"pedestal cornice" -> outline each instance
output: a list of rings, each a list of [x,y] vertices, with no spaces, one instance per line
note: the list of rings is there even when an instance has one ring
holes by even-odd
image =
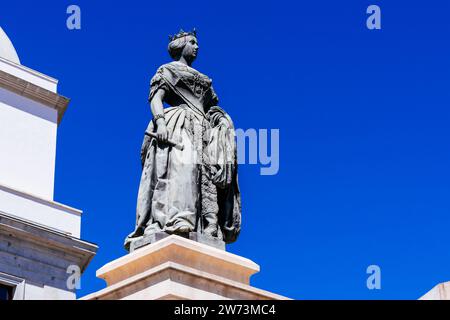
[[[115,300],[119,299],[140,300],[173,299],[198,300],[230,299],[237,300],[283,300],[288,298],[250,286],[250,276],[260,271],[259,265],[248,259],[180,236],[172,235],[141,248],[127,255],[108,263],[97,271],[97,276],[107,282],[106,288],[81,298],[83,300]]]

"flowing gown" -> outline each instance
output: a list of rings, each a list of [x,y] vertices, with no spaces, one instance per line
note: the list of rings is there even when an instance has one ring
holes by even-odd
[[[190,232],[199,232],[222,240],[229,244],[238,238],[241,226],[241,203],[237,173],[237,157],[234,127],[231,119],[225,111],[217,106],[218,100],[213,88],[211,79],[194,69],[179,62],[171,62],[160,67],[151,81],[149,99],[150,103],[157,90],[162,89],[166,92],[164,102],[170,106],[164,109],[166,124],[170,139],[184,146],[183,151],[162,143],[146,135],[141,148],[141,160],[143,169],[139,188],[136,215],[136,228],[125,240],[125,248],[129,248],[130,243],[142,235],[150,235],[157,232],[165,232],[171,234],[184,234]],[[151,120],[146,131],[156,133],[156,124]]]

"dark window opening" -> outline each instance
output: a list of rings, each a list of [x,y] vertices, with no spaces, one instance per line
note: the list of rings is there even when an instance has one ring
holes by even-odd
[[[11,286],[7,286],[0,284],[0,301],[5,300],[12,300],[13,296],[13,289]]]

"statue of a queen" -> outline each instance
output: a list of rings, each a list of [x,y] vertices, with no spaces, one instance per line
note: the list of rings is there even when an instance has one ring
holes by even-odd
[[[125,240],[125,247],[128,251],[132,242],[140,238],[158,233],[185,235],[194,232],[229,243],[234,242],[240,233],[241,225],[241,203],[237,172],[237,157],[234,126],[230,116],[218,105],[218,98],[212,86],[212,80],[192,67],[198,52],[198,45],[196,31],[187,32],[181,31],[170,39],[168,50],[173,61],[161,66],[151,80],[149,100],[153,117],[148,126],[141,150],[142,173],[138,194],[135,230]]]

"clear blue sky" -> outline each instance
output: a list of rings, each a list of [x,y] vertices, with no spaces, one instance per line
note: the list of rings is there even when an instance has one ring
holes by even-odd
[[[147,101],[149,79],[158,66],[170,60],[166,50],[167,36],[181,28],[197,27],[200,47],[199,57],[194,66],[214,79],[221,106],[227,110],[239,128],[280,128],[280,172],[274,176],[261,176],[259,165],[243,165],[239,168],[243,205],[243,228],[239,240],[229,247],[229,251],[249,258],[261,265],[261,272],[253,277],[254,286],[299,299],[416,299],[438,283],[450,280],[450,125],[450,61],[449,20],[450,4],[447,0],[413,1],[233,1],[45,1],[0,2],[0,23],[12,40],[24,65],[60,79],[59,92],[73,99],[58,131],[55,200],[84,210],[81,238],[97,243],[100,249],[82,279],[81,296],[104,287],[103,280],[95,279],[95,271],[104,264],[125,254],[122,248],[123,239],[134,227],[136,197],[141,170],[139,155],[144,130],[151,117]],[[365,27],[366,7],[377,3],[382,9],[382,31],[370,31]],[[82,12],[82,30],[70,32],[66,27],[66,7],[71,4],[80,5]],[[382,272],[382,290],[370,292],[366,287],[366,267],[372,264],[380,265]]]

